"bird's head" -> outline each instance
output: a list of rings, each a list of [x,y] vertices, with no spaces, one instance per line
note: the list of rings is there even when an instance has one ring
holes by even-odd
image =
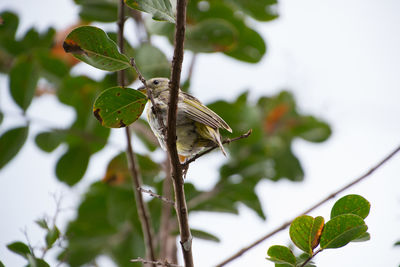
[[[169,90],[169,79],[165,78],[152,78],[146,82],[148,88],[152,89],[153,94],[155,97],[159,95],[162,91]],[[146,90],[147,89],[143,86],[137,89],[139,90],[139,91],[145,94],[147,93]]]

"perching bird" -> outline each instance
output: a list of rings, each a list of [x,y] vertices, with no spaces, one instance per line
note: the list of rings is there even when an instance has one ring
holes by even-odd
[[[179,90],[179,96],[177,110],[177,123],[176,127],[177,143],[177,150],[182,162],[187,157],[193,156],[202,150],[203,148],[212,146],[216,144],[220,147],[222,152],[226,157],[226,153],[222,145],[221,136],[219,132],[219,127],[232,132],[232,130],[226,122],[214,112],[203,104],[197,99],[189,94]],[[155,103],[159,109],[165,126],[167,123],[167,114],[169,98],[169,80],[166,78],[152,78],[146,82],[147,86],[152,89],[153,98]],[[147,108],[147,118],[152,130],[156,136],[163,150],[166,150],[166,136],[163,136],[162,129],[159,124],[156,116],[153,111],[151,100]],[[137,89],[146,95],[146,89],[142,87]]]

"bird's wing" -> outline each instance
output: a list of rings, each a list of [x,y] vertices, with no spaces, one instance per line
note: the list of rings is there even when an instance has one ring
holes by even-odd
[[[186,93],[181,92],[182,96],[179,101],[178,106],[179,110],[183,111],[189,118],[209,126],[215,129],[221,128],[225,129],[232,133],[232,130],[226,122],[214,112],[210,109],[204,105],[198,100],[194,97]]]

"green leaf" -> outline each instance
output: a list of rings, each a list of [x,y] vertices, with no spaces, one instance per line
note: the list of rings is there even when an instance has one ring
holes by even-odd
[[[192,26],[188,26],[187,29],[185,44],[185,48],[195,52],[202,52],[206,53],[213,52],[220,52],[229,51],[235,46],[238,33],[232,24],[222,19],[207,19],[196,24]]]
[[[291,266],[296,266],[296,259],[293,253],[288,247],[279,245],[274,245],[269,248],[267,254],[271,258],[267,258],[267,259],[278,264],[287,264]]]
[[[11,95],[15,102],[24,110],[28,108],[34,96],[35,91],[38,80],[38,74],[37,69],[33,61],[32,57],[23,56],[18,58],[16,62],[12,68],[10,72],[9,80],[9,84]]]
[[[38,134],[35,139],[36,145],[41,149],[46,152],[51,152],[55,150],[65,139],[65,133],[64,133],[60,131],[50,131],[48,132],[43,132]]]
[[[24,257],[25,258],[27,258],[27,255],[31,254],[31,252],[29,248],[25,243],[21,242],[17,241],[19,242],[14,242],[10,244],[7,245],[7,248],[11,251]]]
[[[160,20],[175,23],[175,18],[170,1],[168,0],[125,0],[126,5],[131,8],[146,12],[151,14],[154,20]]]
[[[0,267],[5,267],[5,266],[0,260]]]
[[[46,219],[39,219],[35,221],[36,224],[43,229],[47,230],[49,229]]]
[[[60,232],[58,228],[55,226],[51,229],[49,229],[47,233],[45,238],[46,242],[47,248],[51,248],[52,246],[57,240],[60,236]]]
[[[311,244],[311,248],[313,249],[317,247],[319,243],[322,232],[324,225],[324,218],[321,216],[317,216],[314,220],[313,225],[310,236]]]
[[[289,232],[291,240],[293,241],[295,245],[308,254],[312,255],[314,248],[318,246],[322,230],[324,226],[324,221],[323,217],[319,216],[315,218],[307,215],[303,215],[296,218],[291,224]]]
[[[29,254],[27,258],[29,263],[28,267],[50,267],[50,265],[42,259],[34,257],[34,256]]]
[[[59,180],[71,186],[77,183],[83,176],[87,168],[89,160],[90,154],[86,147],[76,146],[78,147],[71,147],[67,150],[65,154],[61,156],[56,165],[56,175]]]
[[[20,128],[16,128],[9,130],[3,134],[0,138],[0,169],[4,167],[19,151],[22,147],[25,142],[28,135],[28,127],[18,127]]]
[[[135,60],[137,65],[141,71],[143,76],[147,79],[158,77],[169,77],[170,73],[170,62],[162,51],[156,47],[149,44],[142,44],[135,52]]]
[[[334,205],[331,211],[331,218],[344,214],[354,214],[359,216],[364,219],[367,217],[370,211],[370,204],[366,199],[359,195],[351,194],[353,195],[347,195],[338,200]]]
[[[194,237],[205,240],[216,242],[220,242],[220,239],[216,236],[207,232],[200,230],[195,229],[191,229],[191,233]]]
[[[0,13],[0,16],[2,20],[2,24],[0,26],[0,37],[7,36],[11,38],[13,38],[15,36],[18,26],[19,22],[19,18],[18,17],[15,13],[8,11],[4,11]]]
[[[351,241],[357,238],[367,231],[368,228],[364,221],[360,216],[352,214],[345,214],[334,217],[326,223],[323,231],[321,236],[320,245],[322,249],[331,248],[336,248],[343,247]]]
[[[42,75],[51,82],[56,84],[56,85],[60,84],[61,80],[69,73],[69,67],[60,59],[52,55],[47,51],[49,50],[40,50],[35,54],[35,58],[39,64],[40,68],[40,74]]]
[[[3,112],[0,111],[0,124],[3,122],[4,116]]]
[[[73,54],[73,56],[86,63],[100,69],[110,71],[116,71],[125,69],[130,67],[129,58],[119,52],[117,46],[107,35],[104,31],[99,28],[91,26],[82,26],[73,30],[66,38],[63,45],[65,51]]]
[[[354,239],[350,242],[362,242],[369,241],[371,238],[370,234],[367,232],[364,233],[355,239]]]
[[[235,4],[241,10],[255,19],[261,21],[269,21],[274,19],[278,17],[276,5],[277,5],[277,0],[224,0],[227,2]]]
[[[118,11],[117,1],[101,0],[74,0],[80,7],[79,15],[83,20],[88,21],[111,22],[117,21]]]
[[[396,246],[400,246],[400,241],[398,241],[393,245]]]
[[[142,113],[147,102],[147,97],[139,91],[130,88],[112,87],[102,92],[95,101],[93,108],[94,115],[104,127],[115,128],[125,127],[137,120]]]

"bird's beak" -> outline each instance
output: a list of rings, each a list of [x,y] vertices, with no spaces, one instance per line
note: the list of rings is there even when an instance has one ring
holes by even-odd
[[[144,86],[142,86],[137,89],[137,90],[146,95],[146,87]]]

